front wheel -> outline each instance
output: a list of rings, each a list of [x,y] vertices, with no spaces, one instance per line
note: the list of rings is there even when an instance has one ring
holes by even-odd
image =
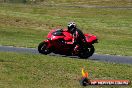
[[[93,55],[93,54],[95,50],[94,46],[92,45],[89,46],[85,49],[80,51],[79,55],[77,55],[81,58],[87,58]]]
[[[50,49],[46,46],[49,45],[45,42],[41,42],[38,46],[38,49],[39,53],[44,54],[46,55],[50,53]]]

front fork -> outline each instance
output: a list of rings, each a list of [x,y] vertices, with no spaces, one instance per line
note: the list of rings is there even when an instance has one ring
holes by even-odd
[[[47,40],[42,41],[46,43],[47,43],[47,48],[51,48],[52,47],[51,42],[48,38]]]

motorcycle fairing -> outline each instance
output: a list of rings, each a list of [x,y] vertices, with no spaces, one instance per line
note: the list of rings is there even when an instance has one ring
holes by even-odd
[[[86,38],[86,40],[88,43],[92,43],[92,44],[96,42],[97,42],[97,37],[95,35],[89,34],[84,34]]]

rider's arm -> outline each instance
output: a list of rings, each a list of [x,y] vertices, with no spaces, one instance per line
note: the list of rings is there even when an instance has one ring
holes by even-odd
[[[83,33],[80,29],[77,29],[78,32],[81,38],[82,40],[83,38],[83,42],[86,42],[86,39]]]
[[[76,31],[73,35],[72,41],[66,43],[69,44],[75,44],[76,42],[77,37],[77,33]]]
[[[66,43],[69,44],[74,44],[74,40],[76,39],[72,38],[72,41]]]

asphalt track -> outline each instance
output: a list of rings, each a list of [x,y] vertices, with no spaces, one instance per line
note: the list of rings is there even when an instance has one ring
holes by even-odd
[[[107,55],[95,54],[89,58],[88,59],[97,61],[106,62],[114,63],[127,64],[132,64],[132,56],[121,56]],[[39,54],[37,50],[38,49],[32,48],[20,48],[16,47],[4,46],[0,46],[0,52],[11,52],[24,53]],[[77,59],[79,57],[73,56],[68,56],[56,54],[52,54],[54,53],[48,55],[53,56],[68,57]]]
[[[132,9],[132,6],[95,6],[83,5],[79,5],[77,6],[62,6],[65,7],[69,7],[82,8],[107,8],[110,9],[108,8],[113,9]]]
[[[97,8],[100,9],[98,8],[102,9],[100,8],[111,9],[132,9],[132,6],[131,5],[127,6],[104,6],[90,5],[69,5],[55,4],[48,4],[45,6],[52,6],[50,7],[55,6],[64,7],[69,8],[73,7],[74,8]]]

